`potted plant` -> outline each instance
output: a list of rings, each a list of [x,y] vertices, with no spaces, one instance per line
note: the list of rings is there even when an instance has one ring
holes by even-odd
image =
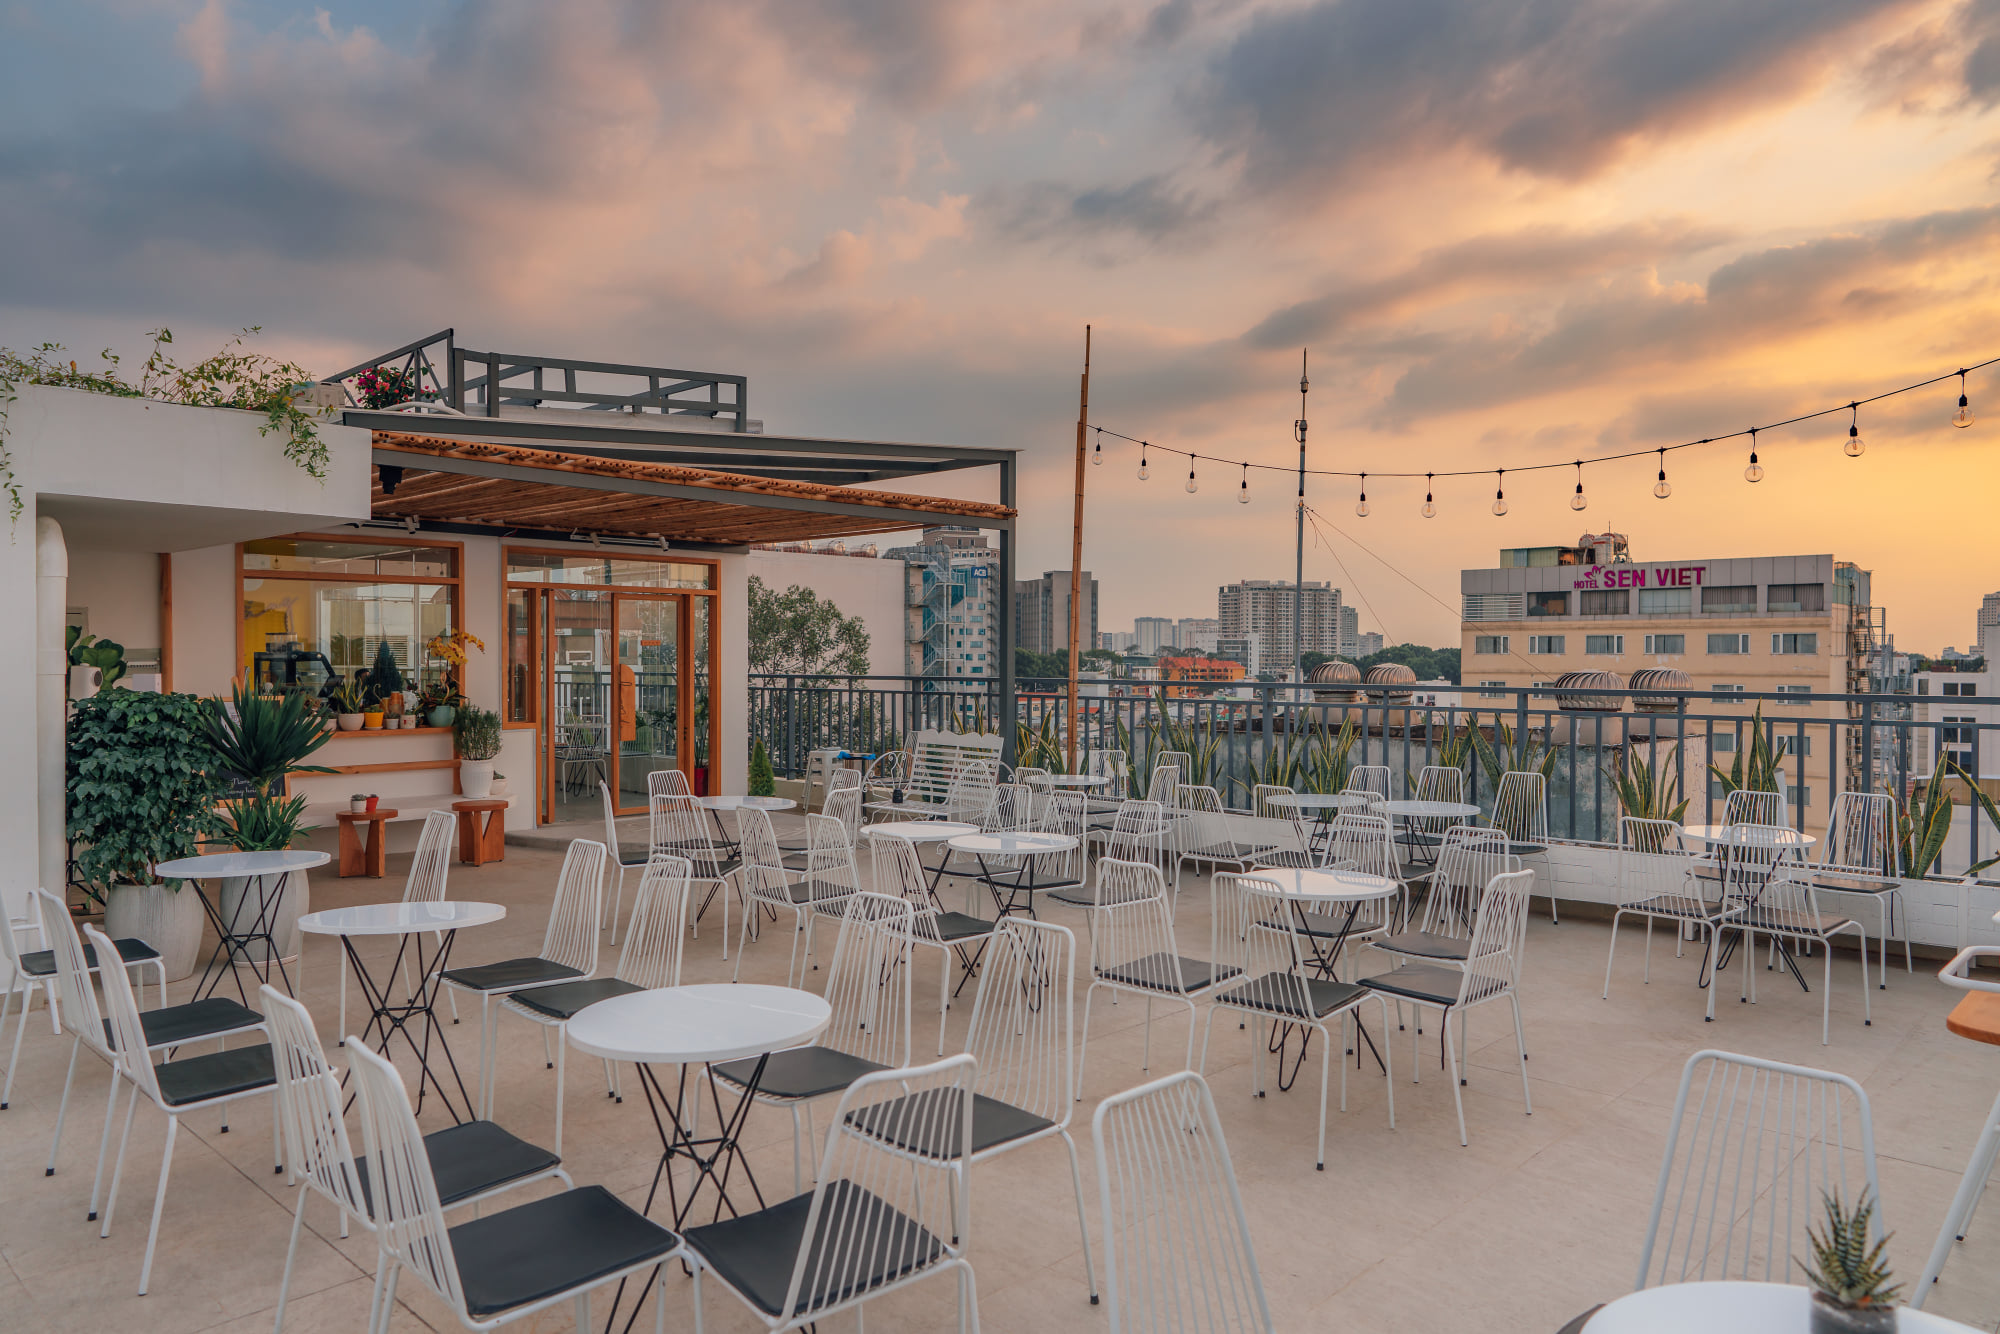
[[[207,739],[207,714],[203,701],[192,695],[115,690],[76,703],[67,732],[66,834],[75,846],[76,872],[90,894],[105,904],[105,929],[116,937],[137,937],[160,951],[169,982],[192,974],[205,923],[194,889],[182,894],[182,882],[161,880],[154,868],[160,863],[196,854],[200,840],[216,829],[214,806],[223,786],[221,768]]]
[[[458,710],[454,725],[455,747],[460,760],[459,773],[462,796],[467,799],[483,799],[490,796],[495,769],[493,762],[501,750],[502,724],[497,712],[468,705]]]
[[[365,720],[365,690],[360,678],[359,672],[340,682],[331,693],[331,702],[337,718],[339,731],[361,730]]]
[[[754,741],[749,764],[748,791],[751,796],[775,796],[775,787],[773,769],[762,739]]]
[[[285,795],[286,778],[292,774],[337,772],[304,760],[326,743],[333,730],[324,717],[311,708],[304,694],[266,695],[238,685],[231,700],[212,699],[207,724],[208,741],[224,767],[250,786],[250,797],[227,803],[221,818],[221,837],[238,851],[284,851],[312,828],[303,824],[306,797]],[[271,924],[283,958],[298,953],[296,919],[309,909],[310,887],[305,872],[292,872],[287,878]],[[253,877],[228,877],[220,885],[220,913],[226,922],[253,921],[260,901],[277,887],[268,883],[252,884]]]
[[[486,649],[483,641],[463,629],[434,636],[426,646],[426,658],[444,664],[436,686],[435,703],[427,703],[428,719],[432,726],[452,726],[457,709],[465,703],[459,676],[466,663],[468,648]]]
[[[1810,1325],[1813,1334],[1889,1334],[1897,1328],[1896,1306],[1902,1287],[1894,1283],[1884,1254],[1888,1238],[1870,1244],[1869,1237],[1875,1202],[1865,1187],[1851,1212],[1843,1207],[1838,1194],[1824,1195],[1825,1231],[1807,1230],[1811,1262],[1798,1261],[1813,1292]]]

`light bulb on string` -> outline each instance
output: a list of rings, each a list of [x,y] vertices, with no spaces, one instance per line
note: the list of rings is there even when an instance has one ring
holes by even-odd
[[[1653,489],[1653,493],[1656,498],[1663,500],[1671,496],[1672,488],[1667,479],[1664,467],[1664,461],[1665,449],[1660,449],[1659,454],[1659,466],[1658,477]]]
[[[1365,518],[1369,515],[1370,509],[1365,490],[1366,473],[1361,473],[1360,478],[1360,486],[1358,499],[1354,509],[1357,517]]]
[[[1758,428],[1749,428],[1751,444],[1748,464],[1743,472],[1746,481],[1754,484],[1760,482],[1764,476],[1764,470],[1759,461],[1756,446],[1756,440]]]
[[[1504,497],[1504,470],[1496,470],[1496,496],[1490,510],[1496,517],[1503,516],[1508,512],[1508,507]]]
[[[1574,492],[1569,502],[1570,508],[1576,511],[1582,511],[1588,506],[1582,482],[1582,464],[1580,460],[1575,463],[1577,471],[1577,479]]]
[[[1102,466],[1103,462],[1102,439],[1102,428],[1096,428],[1097,434],[1092,459],[1093,466]]]
[[[1239,504],[1247,505],[1250,501],[1247,485],[1247,462],[1243,467],[1241,480],[1237,500]]]
[[[1190,461],[1190,468],[1185,486],[1186,493],[1195,494],[1199,488],[1191,456]]]
[[[1968,372],[1962,369],[1958,373],[1961,383],[1961,392],[1958,399],[1958,409],[1951,422],[1954,426],[1962,429],[1974,425],[1975,417],[1969,406],[1969,402],[1965,390],[1965,378]]]
[[[1142,448],[1141,458],[1137,472],[1137,479],[1143,482],[1149,479],[1149,471],[1147,453],[1148,445],[1142,441]]]
[[[1852,416],[1848,437],[1843,446],[1845,454],[1850,457],[1859,457],[1865,452],[1865,443],[1858,432],[1858,402],[1850,402]]]
[[[1432,492],[1432,484],[1433,474],[1427,473],[1427,492],[1424,504],[1421,511],[1423,517],[1430,519],[1436,516],[1437,510]]]

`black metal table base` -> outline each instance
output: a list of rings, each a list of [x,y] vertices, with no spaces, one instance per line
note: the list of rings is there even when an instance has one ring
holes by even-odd
[[[276,873],[277,885],[274,891],[265,893],[266,875],[246,877],[255,883],[256,912],[247,929],[237,929],[254,888],[247,882],[229,921],[225,922],[221,912],[221,887],[217,884],[214,904],[199,887],[193,890],[217,936],[217,943],[206,963],[192,998],[197,1001],[213,995],[226,975],[234,979],[242,1003],[253,1008],[237,966],[246,964],[262,985],[269,983],[274,965],[287,995],[294,991],[276,939],[276,911],[282,900],[292,872]],[[260,959],[251,952],[251,946],[260,943],[264,946],[264,955]]]
[[[391,1002],[388,991],[367,971],[351,937],[341,937],[346,954],[372,1015],[360,1037],[387,1060],[392,1036],[400,1035],[420,1063],[414,1110],[421,1116],[426,1092],[432,1089],[455,1124],[471,1118],[476,1110],[436,1020],[435,1009],[456,931],[445,930],[427,965],[421,932],[406,933],[385,975],[393,985],[414,942],[417,979],[413,992],[407,999]],[[467,1114],[461,1117],[433,1063],[433,1043],[456,1088]],[[423,1028],[421,1040],[410,1030],[419,1020]]]
[[[1308,1026],[1273,1019],[1272,1034],[1266,1049],[1276,1057],[1278,1066],[1278,1084],[1280,1091],[1289,1091],[1305,1062],[1313,1030]],[[1330,948],[1320,945],[1327,936],[1309,930],[1304,922],[1305,906],[1295,901],[1292,906],[1299,919],[1299,928],[1309,941],[1314,971],[1323,979],[1337,981],[1336,966],[1352,929],[1362,901],[1356,900],[1349,904],[1344,918]],[[1353,1016],[1355,1030],[1382,1072],[1387,1075],[1386,1062],[1366,1031],[1357,1011]],[[1285,1052],[1294,1028],[1300,1031],[1300,1051],[1292,1066],[1292,1075],[1288,1080],[1285,1074]],[[1358,1046],[1346,1050],[1343,1055],[1355,1055],[1357,1068],[1362,1065]]]

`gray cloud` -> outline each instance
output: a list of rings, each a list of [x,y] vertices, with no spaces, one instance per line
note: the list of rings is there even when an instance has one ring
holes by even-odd
[[[977,202],[974,216],[1010,239],[1035,242],[1123,239],[1152,244],[1193,240],[1206,233],[1217,216],[1218,203],[1162,174],[1152,174],[1122,184],[1079,188],[1047,180],[990,191]]]
[[[1326,190],[1355,171],[1463,149],[1528,173],[1566,179],[1585,177],[1605,167],[1634,141],[1693,128],[1788,96],[1824,71],[1818,58],[1827,44],[1871,13],[1910,7],[1912,0],[1650,0],[1624,4],[1595,0],[1322,0],[1305,8],[1262,14],[1218,55],[1190,101],[1203,133],[1240,153],[1249,182],[1260,189]]]

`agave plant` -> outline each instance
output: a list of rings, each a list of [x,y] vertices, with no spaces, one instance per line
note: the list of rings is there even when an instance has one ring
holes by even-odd
[[[1504,775],[1510,772],[1532,772],[1541,774],[1545,780],[1552,776],[1557,752],[1551,747],[1539,745],[1533,740],[1532,732],[1525,732],[1517,738],[1508,723],[1496,713],[1490,742],[1480,729],[1476,713],[1470,716],[1468,734],[1471,746],[1492,789],[1497,790]]]
[[[1642,762],[1637,747],[1627,747],[1619,765],[1606,771],[1612,782],[1617,799],[1626,816],[1641,819],[1681,822],[1691,799],[1678,796],[1678,780],[1674,772],[1674,760],[1678,746],[1665,757],[1649,757]]]
[[[1954,813],[1948,787],[1944,780],[1956,767],[1947,759],[1908,804],[1898,805],[1896,825],[1901,875],[1920,879],[1937,862],[1949,835]]]
[[[1471,728],[1461,724],[1449,730],[1436,742],[1435,756],[1427,767],[1440,767],[1467,771],[1475,752],[1473,737],[1477,733],[1476,718]],[[1416,792],[1420,773],[1412,771],[1405,773],[1406,788],[1413,797]]]
[[[1807,1230],[1812,1261],[1796,1260],[1816,1294],[1829,1304],[1844,1310],[1892,1308],[1901,1297],[1901,1285],[1894,1283],[1885,1255],[1888,1236],[1869,1244],[1870,1225],[1876,1203],[1865,1188],[1851,1211],[1843,1207],[1838,1192],[1823,1196],[1825,1223],[1824,1231]]]
[[[288,797],[266,792],[241,801],[225,803],[219,817],[222,838],[239,851],[278,851],[290,848],[294,840],[314,830],[302,822],[308,799],[303,795]]]
[[[1778,773],[1781,756],[1772,745],[1763,722],[1760,703],[1752,712],[1749,747],[1739,747],[1727,772],[1711,762],[1708,769],[1726,794],[1739,791],[1776,792],[1781,790]]]
[[[1212,786],[1214,762],[1220,739],[1215,733],[1212,717],[1200,725],[1180,719],[1168,710],[1165,692],[1163,687],[1157,697],[1158,713],[1149,726],[1150,752],[1154,756],[1164,751],[1186,752],[1191,758],[1191,773],[1181,775],[1181,783],[1192,786]]]
[[[295,692],[273,697],[238,684],[229,702],[210,699],[206,724],[207,739],[225,766],[248,782],[260,797],[269,796],[290,773],[334,773],[333,769],[302,762],[326,743],[333,730],[328,718],[312,710],[305,695]]]
[[[1338,793],[1346,787],[1353,766],[1352,753],[1358,734],[1354,715],[1344,717],[1337,734],[1330,734],[1324,722],[1319,723],[1308,741],[1300,760],[1297,778],[1305,791],[1326,794]]]

